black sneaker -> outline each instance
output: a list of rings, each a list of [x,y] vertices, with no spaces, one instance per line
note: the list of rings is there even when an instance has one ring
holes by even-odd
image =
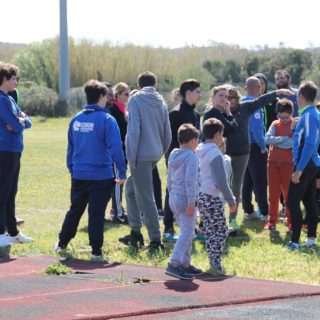
[[[118,240],[126,245],[131,245],[137,248],[145,246],[144,245],[144,241],[143,236],[140,232],[136,232],[132,230],[131,229],[131,233],[129,235],[119,238]]]
[[[189,266],[184,268],[186,272],[194,276],[198,276],[204,273],[203,272],[202,270],[195,267],[191,265]]]
[[[160,242],[162,241],[151,241],[148,247],[148,251],[151,252],[155,252],[161,250],[165,249],[164,248],[164,245]]]
[[[116,215],[115,215],[111,218],[111,222],[117,224],[124,224],[128,225],[128,219],[127,215],[124,214],[120,216]]]

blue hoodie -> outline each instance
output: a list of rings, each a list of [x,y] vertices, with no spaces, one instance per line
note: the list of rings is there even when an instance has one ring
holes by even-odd
[[[26,116],[24,124],[20,123],[19,118],[21,115],[21,111],[16,103],[13,98],[4,93],[5,92],[0,91],[0,151],[20,153],[23,151],[23,132],[25,128],[31,128],[32,124],[31,120]],[[9,130],[7,126],[11,127],[13,129]]]
[[[251,144],[254,143],[258,145],[261,151],[266,150],[267,150],[266,143],[266,136],[264,122],[264,115],[263,108],[259,108],[250,118],[249,125],[250,140]],[[257,99],[251,96],[246,96],[241,99],[241,101],[248,101]]]
[[[125,179],[126,175],[126,166],[122,148],[122,144],[119,129],[115,119],[98,105],[86,105],[84,110],[78,113],[71,121],[69,126],[68,137],[67,166],[71,174],[72,178],[79,180],[105,180],[114,178],[113,167],[114,162],[119,173],[119,179]]]
[[[320,114],[316,107],[311,105],[304,108],[301,113],[301,117],[294,131],[293,140],[293,155],[294,165],[297,171],[303,171],[306,166],[313,166],[320,167],[320,156],[319,158],[318,150],[320,139],[319,132],[320,134]]]

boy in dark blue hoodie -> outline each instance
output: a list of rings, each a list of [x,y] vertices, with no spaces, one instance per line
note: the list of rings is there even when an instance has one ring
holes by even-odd
[[[69,242],[76,234],[78,225],[87,205],[88,205],[89,222],[88,228],[90,245],[92,248],[92,260],[97,261],[104,261],[102,253],[104,224],[104,213],[112,192],[114,183],[123,184],[126,178],[126,166],[122,148],[122,144],[119,129],[115,119],[104,110],[106,103],[107,87],[102,83],[95,80],[89,80],[84,87],[87,103],[83,111],[79,112],[71,121],[69,126],[68,137],[67,166],[71,174],[72,179],[71,192],[71,206],[66,215],[59,237],[59,241],[56,245],[54,250],[59,253],[66,248]],[[119,173],[119,179],[114,179],[113,168],[113,162]]]

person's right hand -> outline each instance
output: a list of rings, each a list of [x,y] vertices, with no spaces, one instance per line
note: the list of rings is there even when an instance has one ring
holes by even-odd
[[[119,184],[120,184],[120,185],[125,183],[126,179],[115,179],[115,182]]]
[[[277,96],[282,95],[290,96],[295,95],[295,93],[288,89],[278,89],[275,91]]]
[[[231,206],[229,204],[229,212],[231,213],[235,213],[237,209],[237,205],[236,204]]]
[[[293,120],[291,124],[291,130],[294,130],[296,127],[300,119],[300,117],[296,117],[294,118],[293,119]]]

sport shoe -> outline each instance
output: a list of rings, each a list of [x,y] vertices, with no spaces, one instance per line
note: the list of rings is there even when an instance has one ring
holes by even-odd
[[[267,220],[267,215],[263,215],[259,209],[255,214],[257,218],[261,220],[262,222],[266,222]]]
[[[20,232],[15,236],[13,237],[9,235],[7,235],[7,237],[10,243],[29,243],[33,242],[33,240],[32,238],[27,236]]]
[[[108,263],[108,260],[102,255],[96,255],[92,254],[91,257],[90,261],[91,260],[93,262],[103,262]]]
[[[264,230],[276,230],[276,225],[272,223],[268,222],[266,225],[265,223]]]
[[[229,222],[229,226],[235,230],[239,230],[240,228],[236,221],[236,219],[232,219],[230,223]]]
[[[297,243],[293,242],[290,241],[287,245],[286,247],[288,247],[286,248],[292,251],[297,250],[301,248],[301,245]]]
[[[226,275],[226,274],[223,268],[221,268],[217,266],[211,266],[209,272],[211,274],[215,276],[222,276]]]
[[[175,234],[170,233],[166,233],[164,234],[163,235],[163,241],[174,242],[176,242],[178,240],[178,236]]]
[[[17,225],[20,225],[24,223],[25,222],[24,219],[17,217],[16,216],[16,221]]]
[[[316,245],[316,240],[314,239],[310,239],[308,237],[302,245],[304,247],[311,247],[315,245]]]
[[[1,234],[0,237],[0,257],[5,257],[9,255],[11,247],[11,243],[9,242],[8,238],[5,234]]]
[[[202,270],[197,268],[192,265],[188,265],[190,266],[184,268],[185,271],[190,274],[194,276],[198,276],[204,273],[203,272]]]
[[[258,218],[255,213],[256,212],[249,213],[245,212],[244,215],[244,219],[247,220],[256,220]]]
[[[128,218],[126,214],[122,214],[124,215],[119,216],[121,215],[113,215],[111,219],[111,222],[117,224],[124,224],[128,225]]]
[[[164,246],[161,242],[162,241],[151,241],[148,247],[147,248],[149,252],[149,253],[158,252],[160,250],[164,250],[165,247]]]
[[[166,274],[175,278],[177,278],[181,280],[189,280],[189,281],[193,279],[193,276],[186,271],[182,266],[174,267],[172,265],[168,264],[167,269],[166,267],[165,274]]]
[[[56,253],[60,254],[65,252],[66,250],[66,248],[59,245],[59,241],[57,241],[54,246],[53,251]]]

